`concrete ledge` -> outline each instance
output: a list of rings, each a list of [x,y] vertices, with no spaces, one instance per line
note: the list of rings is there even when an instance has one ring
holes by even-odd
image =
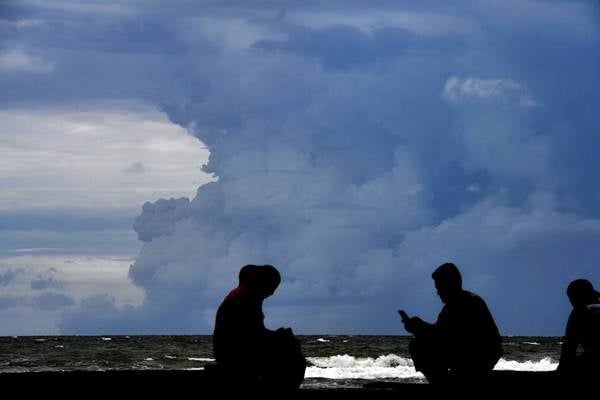
[[[21,396],[29,395],[54,396],[78,398],[92,396],[117,398],[122,395],[145,396],[166,395],[170,398],[186,398],[190,396],[204,398],[203,394],[218,392],[246,392],[249,388],[237,387],[234,382],[228,382],[204,371],[170,370],[112,370],[102,371],[29,372],[25,373],[0,373],[0,386],[4,391]],[[483,382],[471,381],[444,387],[438,387],[424,383],[370,382],[359,388],[337,389],[300,389],[296,394],[301,397],[325,395],[329,396],[336,393],[355,394],[363,394],[380,398],[389,396],[408,395],[423,395],[441,393],[445,394],[454,393],[479,395],[504,393],[518,396],[525,393],[534,394],[554,394],[557,390],[578,389],[578,384],[562,379],[554,372],[494,371],[491,377]]]

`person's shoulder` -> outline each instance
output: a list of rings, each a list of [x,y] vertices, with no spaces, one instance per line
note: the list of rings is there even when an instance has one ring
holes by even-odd
[[[463,294],[464,301],[472,305],[481,306],[486,306],[486,303],[482,297],[475,293],[470,291],[465,290],[464,289]]]
[[[476,301],[478,300],[482,300],[481,296],[473,292],[467,290],[463,290],[463,296],[467,299]]]
[[[230,291],[224,299],[222,303],[223,304],[227,304],[234,303],[240,301],[240,299],[244,297],[244,290],[239,286]]]

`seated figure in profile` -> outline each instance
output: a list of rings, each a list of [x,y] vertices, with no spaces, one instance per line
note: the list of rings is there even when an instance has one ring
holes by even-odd
[[[439,296],[444,305],[435,323],[428,323],[417,317],[409,317],[404,311],[400,311],[405,329],[416,337],[410,343],[409,348],[416,370],[422,372],[430,383],[439,384],[448,383],[452,380],[469,380],[487,376],[492,370],[502,354],[501,337],[495,322],[485,302],[481,297],[462,288],[462,277],[457,267],[451,263],[444,263],[433,272],[432,277]]]
[[[220,369],[228,380],[237,385],[234,390],[256,389],[275,390],[290,390],[297,389],[303,380],[306,366],[299,341],[295,338],[291,328],[280,328],[274,331],[264,327],[263,300],[272,295],[281,282],[281,277],[276,268],[270,265],[246,265],[239,272],[239,285],[228,294],[222,302],[217,311],[213,337],[214,356]]]
[[[562,345],[558,371],[565,374],[576,376],[587,376],[600,374],[600,293],[594,289],[590,281],[583,279],[577,279],[568,284],[567,295],[573,307],[568,319],[566,330]],[[579,345],[583,350],[582,354],[577,353]]]

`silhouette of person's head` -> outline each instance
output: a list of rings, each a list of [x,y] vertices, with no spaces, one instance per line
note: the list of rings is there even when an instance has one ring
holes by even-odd
[[[436,289],[439,296],[443,303],[450,301],[462,292],[462,278],[460,272],[455,264],[451,263],[444,263],[437,268],[432,274]]]
[[[239,274],[239,284],[247,286],[258,295],[262,299],[266,298],[272,295],[279,285],[281,281],[281,276],[277,269],[271,265],[253,265],[249,264],[241,268]]]
[[[584,306],[595,303],[600,301],[600,292],[596,291],[590,281],[586,279],[576,279],[569,284],[567,290],[567,294],[571,303],[575,307],[579,307]]]
[[[250,281],[253,274],[257,271],[258,267],[257,265],[253,265],[249,264],[242,267],[239,272],[239,284],[241,285],[246,283]]]
[[[279,285],[281,281],[281,275],[275,267],[271,265],[263,265],[259,267],[259,273],[261,277],[261,288],[265,298],[273,294]]]

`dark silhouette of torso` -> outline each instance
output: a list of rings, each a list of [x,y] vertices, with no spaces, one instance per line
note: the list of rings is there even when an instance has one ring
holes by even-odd
[[[502,354],[501,337],[493,318],[484,300],[476,294],[463,290],[460,294],[446,304],[441,311],[435,326],[443,347],[446,348],[450,368],[456,370],[469,370],[475,368],[481,368],[481,365],[491,363],[490,370]]]
[[[568,320],[562,346],[559,364],[557,369],[566,376],[577,379],[584,377],[597,377],[600,373],[600,293],[593,286],[589,280],[580,278],[570,282],[567,288],[567,295],[573,307]],[[578,354],[578,347],[582,348],[583,352]]]
[[[262,311],[263,300],[256,296],[246,285],[242,284],[229,293],[220,306],[217,312],[214,333],[214,355],[218,363],[227,367],[242,368],[246,365],[251,365],[259,361],[263,346],[270,332],[264,325],[264,315]]]
[[[571,312],[568,320],[559,363],[559,369],[575,369],[579,370],[584,369],[600,370],[600,304],[590,304],[585,306],[575,307]],[[578,346],[582,347],[583,353],[577,362],[577,351]]]

